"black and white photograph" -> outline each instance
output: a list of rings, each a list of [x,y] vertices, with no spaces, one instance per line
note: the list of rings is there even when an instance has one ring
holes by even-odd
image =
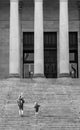
[[[80,130],[80,0],[0,0],[0,130]]]

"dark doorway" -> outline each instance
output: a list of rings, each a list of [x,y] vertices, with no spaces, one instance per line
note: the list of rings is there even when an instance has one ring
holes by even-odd
[[[44,73],[46,78],[57,78],[57,32],[44,32]],[[34,33],[32,32],[23,32],[23,76],[24,78],[28,78],[30,76],[29,74],[30,70],[33,74],[34,70]],[[69,35],[69,56],[70,62],[69,60],[70,64],[70,72],[71,70],[71,65],[73,65],[76,75],[75,73],[75,78],[78,78],[78,33],[76,32],[70,32]]]
[[[57,33],[55,32],[45,32],[44,35],[44,73],[46,78],[57,78]]]
[[[44,73],[46,78],[56,78],[57,76],[57,33],[55,32],[44,32]],[[33,74],[34,70],[34,33],[32,32],[23,32],[23,76],[24,78],[28,78],[31,76],[29,75],[30,73],[29,74],[30,70]]]
[[[73,68],[74,73],[74,78],[78,78],[78,33],[76,32],[70,32],[69,35],[69,55],[70,59],[69,57],[70,61],[69,60],[70,64],[70,73]]]
[[[23,32],[23,78],[30,78],[34,71],[34,33],[32,32]]]

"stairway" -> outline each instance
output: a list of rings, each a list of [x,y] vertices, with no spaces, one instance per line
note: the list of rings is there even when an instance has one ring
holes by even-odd
[[[80,83],[79,79],[69,79],[63,78],[65,79],[9,79],[1,80],[0,83],[0,130],[80,130],[80,87]],[[18,112],[17,99],[18,97],[21,92],[25,93],[24,94],[25,101],[24,108],[24,115],[23,117],[19,117]],[[34,103],[36,100],[40,105],[39,113],[36,115],[35,116]]]

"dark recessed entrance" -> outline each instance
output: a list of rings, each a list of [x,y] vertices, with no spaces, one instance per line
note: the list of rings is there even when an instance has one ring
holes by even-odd
[[[46,78],[56,78],[57,76],[57,33],[55,32],[45,32],[44,35],[44,73]],[[34,33],[32,32],[23,32],[23,77],[25,78],[29,78],[30,76],[30,72],[34,73]]]
[[[69,52],[70,62],[69,60],[70,64],[70,73],[73,69],[74,73],[74,76],[72,77],[77,78],[78,78],[78,33],[76,32],[70,32],[69,35]]]
[[[57,33],[55,32],[45,32],[44,35],[44,73],[46,78],[56,78],[57,76]],[[26,78],[30,77],[30,73],[29,72],[35,73],[34,72],[34,33],[32,32],[24,32],[23,35],[23,77]],[[69,56],[70,62],[69,60],[70,64],[70,71],[73,69],[75,73],[74,78],[77,78],[78,76],[78,33],[76,32],[70,32],[69,35]],[[72,65],[73,67],[72,69],[71,67]]]
[[[31,71],[33,74],[34,70],[34,33],[32,32],[24,32],[23,35],[23,78],[30,78],[31,74]]]
[[[46,78],[57,78],[57,33],[55,32],[45,32],[44,35],[44,73]]]

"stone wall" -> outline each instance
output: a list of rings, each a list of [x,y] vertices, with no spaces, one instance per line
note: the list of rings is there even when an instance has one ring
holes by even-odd
[[[9,73],[9,6],[2,5],[2,7],[0,4],[0,78],[4,78],[8,77]]]

